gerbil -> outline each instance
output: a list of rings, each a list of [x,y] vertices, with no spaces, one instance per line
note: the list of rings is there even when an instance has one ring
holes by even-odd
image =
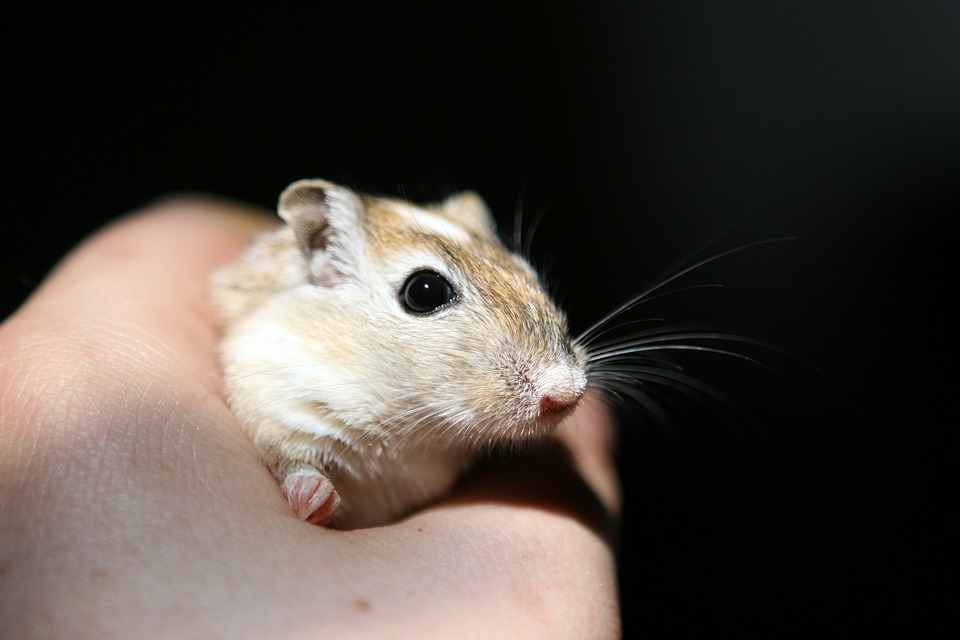
[[[388,523],[446,492],[477,455],[493,446],[543,439],[571,412],[587,388],[586,351],[569,337],[565,317],[545,293],[532,267],[498,240],[490,212],[476,193],[460,193],[436,205],[417,207],[399,200],[371,197],[325,181],[305,179],[288,187],[279,198],[279,214],[286,224],[259,237],[237,264],[221,269],[214,277],[213,292],[226,324],[220,353],[228,401],[282,488],[294,512],[305,521],[346,529]]]
[[[738,424],[746,417],[726,395],[688,372],[666,354],[676,350],[707,352],[759,364],[744,348],[795,356],[760,340],[687,326],[657,326],[613,335],[611,323],[639,304],[671,292],[663,288],[697,268],[741,250],[782,239],[750,243],[677,268],[571,340],[564,315],[546,295],[532,267],[498,240],[492,217],[480,197],[467,191],[434,205],[418,207],[399,200],[364,195],[322,180],[303,180],[288,187],[280,197],[279,214],[286,224],[257,238],[239,262],[215,273],[212,292],[226,323],[220,353],[228,402],[278,481],[294,512],[308,522],[353,529],[390,522],[445,493],[469,464],[488,449],[547,439],[559,422],[571,413],[589,386],[604,399],[627,404],[654,423],[672,422],[661,404],[669,395],[684,395]]]

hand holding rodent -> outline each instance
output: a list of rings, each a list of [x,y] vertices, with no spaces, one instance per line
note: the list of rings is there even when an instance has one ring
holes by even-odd
[[[228,262],[264,220],[210,202],[176,202],[127,219],[98,234],[69,257],[23,308],[0,327],[0,626],[9,637],[381,637],[424,637],[441,631],[450,637],[614,637],[617,627],[615,576],[596,496],[615,502],[615,484],[608,456],[609,426],[590,404],[577,408],[578,430],[560,434],[573,464],[549,453],[485,467],[473,475],[448,498],[394,526],[343,533],[305,525],[292,516],[277,487],[223,401],[214,350],[218,335],[206,298],[207,275],[214,265]]]
[[[322,180],[304,180],[291,185],[280,197],[279,212],[286,225],[259,238],[239,263],[218,272],[212,289],[228,323],[221,353],[229,403],[284,489],[293,510],[304,520],[346,528],[384,524],[447,492],[467,466],[492,447],[512,446],[547,438],[562,419],[570,415],[586,389],[585,353],[571,342],[564,317],[543,290],[532,268],[498,241],[490,212],[475,193],[458,194],[437,205],[416,207],[403,201],[366,196]]]

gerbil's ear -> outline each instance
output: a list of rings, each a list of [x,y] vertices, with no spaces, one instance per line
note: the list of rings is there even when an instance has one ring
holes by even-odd
[[[496,225],[493,217],[485,201],[475,191],[465,191],[450,196],[439,205],[440,210],[446,217],[463,226],[480,234],[494,236],[496,235]]]
[[[309,264],[311,275],[315,283],[330,286],[352,274],[362,253],[363,234],[361,219],[361,203],[356,193],[348,189],[323,180],[301,180],[290,185],[282,193],[279,200],[278,214],[293,230],[298,243]]]

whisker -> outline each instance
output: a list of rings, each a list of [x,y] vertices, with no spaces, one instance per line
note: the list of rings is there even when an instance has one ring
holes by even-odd
[[[301,363],[274,367],[260,370],[227,379],[224,380],[225,384],[229,385],[237,381],[246,379],[251,377],[286,370],[314,366],[312,363]]]
[[[523,234],[522,223],[523,214],[526,192],[525,181],[522,181],[518,189],[517,198],[515,205],[514,218],[513,241],[513,251],[520,253],[522,249],[522,238]]]
[[[610,360],[618,360],[630,355],[643,352],[671,350],[686,351],[698,351],[742,359],[772,372],[771,367],[756,359],[734,351],[699,345],[679,344],[662,345],[641,346],[630,347],[619,350],[614,350],[589,356],[589,362],[594,363]]]
[[[724,288],[725,285],[718,283],[704,283],[706,284],[692,285],[670,290],[652,295],[645,296],[642,300],[637,300],[636,304],[646,303],[668,296],[692,290],[711,288]]]
[[[589,341],[594,333],[601,327],[634,307],[655,292],[660,290],[668,284],[701,267],[739,252],[764,245],[794,239],[787,237],[761,240],[749,243],[724,251],[696,262],[688,266],[677,269],[663,278],[656,284],[633,296],[597,321],[580,334],[574,341],[582,345]]]
[[[625,336],[619,336],[614,340],[621,340],[625,338],[637,338],[641,337],[671,334],[683,331],[689,331],[706,327],[708,325],[693,323],[686,323],[682,324],[674,324],[652,327],[648,329],[644,329]],[[633,322],[623,322],[603,330],[607,332],[624,328]],[[596,347],[595,343],[591,343],[590,347]]]
[[[538,228],[554,199],[550,198],[547,202],[538,209],[527,231],[527,236],[523,244],[521,255],[528,260],[531,254],[533,239]]]
[[[290,369],[299,369],[317,367],[317,362],[308,361],[304,362],[284,365],[261,369],[242,375],[223,380],[228,385],[234,382],[255,376],[264,375]],[[352,363],[342,362],[337,365],[341,367],[352,366],[363,369],[364,365],[357,363]]]
[[[607,374],[620,381],[631,380],[656,385],[688,397],[711,409],[717,416],[723,418],[740,438],[749,443],[753,441],[749,434],[743,429],[743,425],[752,423],[750,416],[742,407],[729,396],[715,387],[692,376],[679,372],[648,367],[624,365]]]
[[[625,376],[615,376],[592,381],[598,384],[602,397],[608,396],[614,399],[620,408],[629,411],[639,411],[652,424],[673,429],[677,426],[672,418],[649,392],[643,390],[636,385],[635,381]]]
[[[628,326],[638,324],[653,322],[665,322],[666,318],[653,317],[655,318],[647,318],[630,320],[624,321],[618,324],[602,328],[593,335],[590,342],[582,343],[575,339],[572,342],[579,345],[593,349],[594,345],[593,341],[603,336],[612,332],[622,330]]]
[[[650,352],[655,355],[633,355],[632,353],[626,354],[620,357],[600,358],[593,359],[588,356],[587,363],[587,371],[604,371],[609,369],[618,362],[651,365],[681,371],[685,369],[679,362],[665,357],[658,357],[655,349]]]
[[[661,349],[674,349],[682,347],[691,350],[712,351],[716,353],[736,357],[754,362],[768,369],[771,368],[756,359],[743,353],[699,345],[678,345],[671,347],[670,343],[681,340],[701,340],[745,344],[767,352],[776,353],[800,364],[814,372],[822,378],[826,379],[830,376],[814,363],[794,352],[769,342],[738,334],[703,331],[682,331],[680,326],[647,330],[635,333],[597,345],[588,350],[588,358],[592,360],[600,360],[607,355],[613,353],[625,355],[632,350],[638,352]],[[654,349],[646,348],[652,345],[663,345]],[[704,347],[696,349],[692,347]]]
[[[619,311],[618,315],[637,307],[641,304],[645,304],[654,300],[666,297],[675,294],[697,289],[716,288],[724,288],[724,284],[714,283],[710,284],[692,285],[687,287],[683,287],[651,295],[642,299],[634,299],[632,305],[629,300],[626,304],[627,307]],[[619,329],[624,326],[637,322],[656,321],[665,321],[665,318],[653,318],[649,319],[628,321],[596,331],[588,337],[586,335],[590,330],[586,331],[579,336],[573,341],[579,344],[587,345],[591,343],[600,336],[611,331]],[[600,329],[599,325],[594,328]]]

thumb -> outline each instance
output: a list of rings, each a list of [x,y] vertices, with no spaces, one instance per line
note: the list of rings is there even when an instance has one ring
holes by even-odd
[[[175,375],[190,377],[209,389],[216,384],[216,365],[213,358],[216,339],[216,319],[205,295],[211,269],[230,260],[256,231],[270,224],[268,217],[253,209],[202,198],[179,198],[159,202],[142,212],[124,217],[82,242],[57,267],[33,295],[0,327],[0,344],[8,358],[15,356],[42,363],[54,352],[58,369],[77,367],[89,376],[111,374],[110,368],[90,365],[107,360],[144,360],[145,353],[151,352],[151,360],[165,361]]]

